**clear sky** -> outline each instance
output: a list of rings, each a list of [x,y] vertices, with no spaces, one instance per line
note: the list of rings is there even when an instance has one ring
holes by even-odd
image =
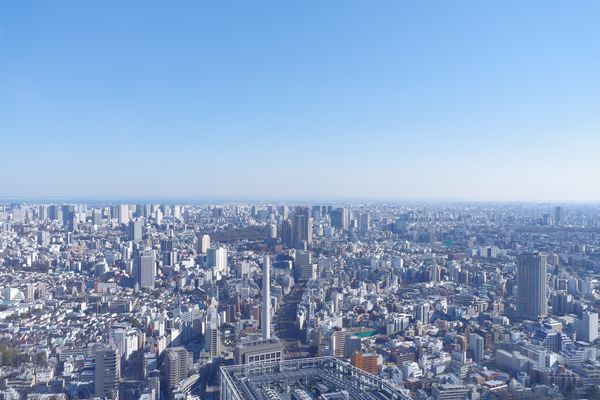
[[[32,1],[4,0],[0,4],[0,197],[96,196],[149,197],[278,197],[589,201],[600,199],[600,2],[596,1],[189,1]]]

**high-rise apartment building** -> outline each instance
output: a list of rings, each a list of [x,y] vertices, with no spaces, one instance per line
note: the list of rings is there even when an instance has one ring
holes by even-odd
[[[228,273],[228,257],[226,248],[220,247],[222,248],[211,248],[207,249],[206,258],[206,265],[213,269],[217,279],[221,279],[222,276]]]
[[[175,347],[166,349],[164,363],[164,374],[166,383],[169,391],[176,387],[180,382],[188,377],[189,361],[189,355],[187,351],[184,347]]]
[[[378,359],[377,355],[372,353],[367,353],[355,352],[351,357],[351,364],[357,368],[375,375],[379,373]]]
[[[473,333],[469,335],[468,347],[472,354],[473,361],[479,362],[483,359],[484,353],[484,338],[477,334]]]
[[[204,342],[205,349],[212,357],[216,357],[220,354],[221,350],[220,334],[219,329],[219,321],[218,317],[217,308],[213,299],[213,304],[209,307],[207,317],[206,327],[205,334],[205,344]]]
[[[330,355],[335,357],[342,358],[345,356],[345,352],[346,338],[349,333],[345,330],[336,330],[331,333],[329,344],[330,350]]]
[[[536,320],[547,316],[548,312],[546,289],[547,285],[546,280],[546,270],[547,268],[546,255],[537,253],[524,253],[519,256],[518,262],[517,285],[517,310],[519,317],[527,319]]]
[[[199,240],[199,253],[202,255],[206,255],[207,252],[210,247],[211,241],[210,237],[208,234],[204,234]]]

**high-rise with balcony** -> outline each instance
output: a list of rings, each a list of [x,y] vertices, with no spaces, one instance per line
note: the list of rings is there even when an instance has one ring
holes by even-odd
[[[520,318],[535,320],[546,317],[548,313],[546,290],[546,270],[547,268],[546,255],[537,253],[525,253],[520,255],[518,261],[517,284],[517,312]]]

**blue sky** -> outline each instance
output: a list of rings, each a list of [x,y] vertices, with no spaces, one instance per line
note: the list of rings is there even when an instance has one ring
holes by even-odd
[[[114,1],[0,1],[0,197],[96,196],[149,197],[264,197],[588,201],[600,200],[600,15],[599,1],[414,1],[297,1],[192,1],[166,2]]]

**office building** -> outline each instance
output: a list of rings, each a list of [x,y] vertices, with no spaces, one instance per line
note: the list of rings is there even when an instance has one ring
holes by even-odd
[[[370,216],[368,213],[361,213],[359,219],[359,227],[360,231],[364,233],[369,231],[371,229],[371,225]]]
[[[118,388],[120,376],[120,360],[118,351],[116,349],[109,347],[104,347],[96,350],[95,353],[94,392],[94,396],[113,400],[118,399]]]
[[[433,400],[464,400],[470,398],[470,390],[466,386],[457,384],[442,384],[433,386],[432,390]]]
[[[121,224],[128,224],[130,220],[130,215],[129,206],[126,204],[119,204],[117,208],[117,215],[118,223]]]
[[[293,245],[293,228],[292,221],[288,219],[284,219],[281,224],[280,235],[282,243],[289,246]]]
[[[341,208],[337,208],[330,213],[331,223],[332,226],[340,230],[344,231],[348,230],[349,224],[349,211],[347,207],[343,207]]]
[[[555,208],[555,215],[554,222],[556,226],[561,226],[565,224],[565,212],[562,206],[558,206],[556,207]]]
[[[38,219],[42,221],[48,219],[48,206],[46,205],[40,205],[38,209]]]
[[[283,360],[284,348],[284,344],[278,338],[271,338],[269,339],[263,339],[237,344],[234,350],[234,359],[236,364],[248,364],[276,362]]]
[[[212,268],[215,274],[216,279],[218,280],[228,273],[227,252],[226,248],[220,247],[222,248],[211,248],[207,249],[206,260],[207,267]]]
[[[309,207],[297,207],[294,214],[292,228],[293,226],[292,237],[293,246],[298,247],[303,243],[309,246],[312,242],[312,224],[311,211]]]
[[[128,227],[128,240],[131,241],[136,242],[140,242],[142,239],[142,224],[140,220],[133,220],[129,222]]]
[[[140,288],[154,289],[156,280],[156,260],[154,251],[147,249],[140,253],[137,259],[136,265],[136,269],[137,273],[135,275],[136,281],[139,285]]]

